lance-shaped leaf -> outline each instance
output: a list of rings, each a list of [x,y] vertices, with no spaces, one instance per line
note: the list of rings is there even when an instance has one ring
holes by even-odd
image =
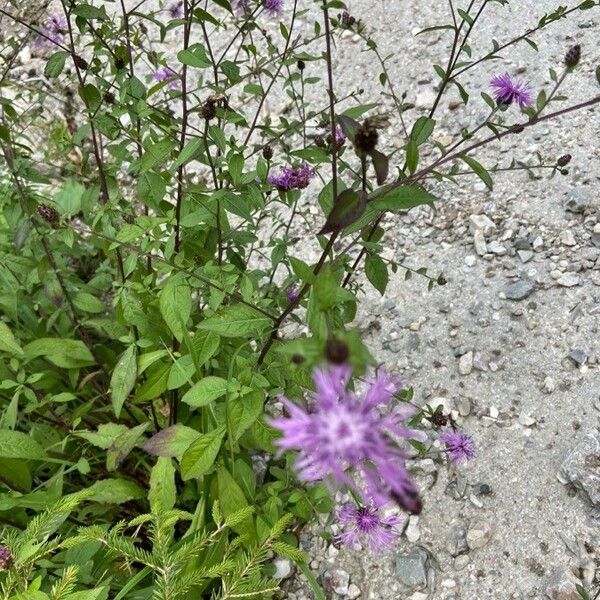
[[[367,195],[364,191],[359,192],[349,189],[340,193],[336,199],[332,210],[319,234],[323,234],[333,232],[340,231],[357,220],[365,211],[367,200]]]
[[[338,115],[337,118],[338,122],[347,138],[354,142],[356,132],[361,124],[354,119],[346,115]]]
[[[373,165],[375,169],[377,178],[377,185],[383,185],[383,184],[387,178],[389,171],[389,161],[387,157],[382,153],[375,149],[369,153],[373,161]]]

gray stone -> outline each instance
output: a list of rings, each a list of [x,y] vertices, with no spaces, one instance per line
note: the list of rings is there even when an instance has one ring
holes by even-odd
[[[474,246],[475,250],[479,256],[484,256],[487,252],[487,247],[483,231],[478,229],[474,233],[473,239],[474,241]]]
[[[470,549],[476,549],[484,547],[490,540],[492,536],[492,527],[490,523],[481,519],[474,519],[471,523],[467,532],[466,540]]]
[[[533,258],[534,254],[532,251],[526,250],[518,250],[517,253],[520,259],[523,263],[527,263],[528,262]]]
[[[326,591],[335,593],[344,596],[348,593],[349,587],[350,576],[344,569],[334,569],[326,571],[323,575],[323,584]]]
[[[470,562],[470,556],[467,554],[462,554],[464,555],[457,556],[454,561],[454,566],[455,570],[459,571],[465,568]]]
[[[471,411],[472,405],[471,407],[471,402],[469,398],[461,397],[456,401],[456,408],[460,416],[465,417],[469,415]]]
[[[580,281],[579,277],[574,273],[568,272],[570,273],[565,273],[558,278],[557,283],[564,287],[573,287],[579,285]]]
[[[573,233],[569,230],[565,230],[560,233],[560,240],[563,245],[568,246],[574,246],[576,245],[576,241]]]
[[[585,364],[588,359],[588,355],[584,350],[580,349],[571,349],[567,357],[572,360],[577,366],[581,366]]]
[[[559,469],[558,477],[561,482],[575,486],[582,494],[588,500],[596,507],[600,507],[600,433],[597,429],[585,436],[566,458]]]
[[[502,256],[507,254],[507,250],[505,246],[499,242],[497,241],[493,241],[488,244],[488,249],[490,252],[499,256]]]
[[[460,357],[459,361],[458,370],[461,375],[467,375],[471,373],[473,369],[473,361],[474,355],[472,351],[470,351]]]
[[[577,591],[576,585],[582,583],[572,573],[570,570],[564,569],[553,572],[546,580],[545,591],[545,597],[551,600],[582,600]]]
[[[427,561],[428,557],[425,551],[418,548],[408,554],[398,556],[395,561],[395,570],[403,586],[409,590],[417,590],[424,589],[427,585]]]
[[[488,235],[493,232],[496,228],[496,226],[492,220],[484,214],[480,214],[478,215],[471,215],[469,218],[469,225],[470,229],[473,233],[478,230],[482,231],[484,235]]]
[[[275,569],[275,573],[273,574],[273,578],[278,580],[282,580],[288,578],[292,573],[292,563],[289,559],[277,558],[273,562]]]
[[[520,280],[516,282],[508,285],[504,288],[504,292],[507,298],[512,300],[519,301],[525,299],[532,294],[535,289],[534,284],[529,281],[525,280]]]
[[[578,214],[584,213],[586,209],[591,206],[591,200],[588,194],[582,190],[575,187],[570,193],[566,205],[566,210],[573,213]]]
[[[463,525],[455,525],[450,532],[446,548],[451,556],[455,557],[468,552],[469,548],[467,544],[467,528]]]

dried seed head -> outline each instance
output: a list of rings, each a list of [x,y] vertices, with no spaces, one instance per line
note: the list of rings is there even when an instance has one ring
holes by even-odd
[[[317,134],[314,138],[315,144],[316,145],[319,147],[324,147],[326,146],[326,142],[325,141],[321,135]]]
[[[112,92],[108,91],[106,91],[103,96],[105,102],[109,104],[114,104],[115,100],[115,96]]]
[[[581,46],[578,44],[569,49],[566,54],[564,59],[565,65],[569,68],[574,68],[579,63],[581,56]]]
[[[347,362],[349,355],[349,349],[346,343],[336,338],[329,338],[326,344],[325,355],[328,361],[333,364],[343,364]]]
[[[265,160],[271,160],[273,157],[274,153],[273,148],[269,145],[265,145],[262,151],[262,155]]]
[[[443,274],[440,274],[437,279],[437,284],[441,286],[443,286],[447,284],[447,280]]]
[[[57,211],[52,207],[46,204],[40,204],[37,208],[38,214],[46,221],[54,227],[58,226],[59,220],[59,215]]]
[[[216,115],[216,105],[210,101],[206,101],[201,108],[201,114],[204,119],[209,120],[213,119]]]
[[[352,16],[346,11],[345,10],[341,16],[341,23],[343,27],[349,29],[353,27],[356,23],[356,19]]]
[[[305,69],[306,65],[306,63],[302,60],[298,60],[297,64],[297,68],[301,71],[302,71]]]
[[[557,165],[560,167],[564,167],[569,164],[572,158],[573,157],[569,154],[565,154],[565,155],[560,156],[557,161]]]
[[[371,126],[366,120],[356,131],[354,139],[354,144],[357,151],[361,154],[368,154],[376,148],[379,138],[378,132],[376,128]]]
[[[87,61],[80,56],[74,53],[73,57],[73,61],[77,68],[81,69],[82,70],[87,70],[88,66],[88,65]]]

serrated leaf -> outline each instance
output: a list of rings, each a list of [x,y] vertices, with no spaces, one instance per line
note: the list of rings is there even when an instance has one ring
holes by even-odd
[[[17,341],[10,328],[4,322],[0,321],[0,352],[5,352],[14,356],[23,356],[23,350]]]
[[[240,337],[261,334],[272,322],[270,318],[249,306],[242,304],[235,304],[225,307],[217,316],[206,319],[199,324],[199,329],[212,332],[224,337]]]
[[[156,513],[172,509],[175,505],[177,496],[177,492],[175,482],[175,469],[170,458],[163,457],[159,457],[150,474],[150,486],[148,498],[152,511]]]
[[[208,376],[195,383],[184,395],[181,400],[193,407],[197,407],[206,406],[218,398],[226,394],[229,386],[228,381],[220,377],[214,376]]]
[[[53,54],[49,59],[46,64],[44,69],[44,73],[46,77],[51,78],[58,77],[62,72],[64,68],[66,60],[70,53],[61,50]]]
[[[95,359],[85,344],[80,340],[52,338],[39,338],[29,343],[23,350],[26,358],[30,359],[43,356],[55,365],[62,368],[79,368],[95,364]]]
[[[0,458],[15,459],[40,460],[47,455],[41,445],[32,437],[22,432],[10,430],[0,430]]]
[[[184,335],[184,329],[191,314],[192,305],[191,290],[189,286],[180,279],[171,278],[167,283],[161,292],[159,302],[161,314],[167,325],[177,340],[181,342]]]
[[[149,439],[144,446],[144,450],[150,454],[163,457],[172,457],[180,460],[184,453],[190,446],[195,441],[201,436],[200,432],[179,423],[161,430]]]
[[[210,471],[213,465],[221,446],[222,441],[225,434],[225,427],[223,426],[201,435],[201,437],[194,441],[184,453],[182,457],[180,466],[182,479],[185,481],[205,474]]]
[[[119,417],[124,402],[132,390],[135,384],[137,376],[137,366],[136,347],[133,343],[121,355],[112,373],[110,385],[112,406],[116,416]]]

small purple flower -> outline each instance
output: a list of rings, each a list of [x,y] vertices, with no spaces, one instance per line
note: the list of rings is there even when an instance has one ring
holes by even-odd
[[[183,2],[181,1],[175,1],[168,5],[167,10],[172,20],[173,19],[178,19],[183,17]]]
[[[532,104],[532,95],[526,83],[513,78],[507,72],[505,74],[494,77],[491,81],[491,85],[494,91],[495,100],[500,104],[509,105],[514,102],[518,103],[521,109]]]
[[[337,125],[335,129],[335,141],[338,146],[340,146],[344,144],[347,138],[341,127],[342,126]]]
[[[475,445],[472,439],[469,435],[452,431],[446,431],[439,436],[439,440],[444,443],[450,458],[454,464],[459,464],[473,458],[475,455]]]
[[[33,47],[38,49],[51,46],[62,44],[64,36],[67,31],[67,23],[65,18],[54,15],[50,17],[46,24],[42,25],[39,29],[40,34],[37,37],[33,43]]]
[[[303,189],[309,186],[311,178],[315,176],[316,170],[305,162],[303,162],[300,167],[294,169],[288,166],[281,167],[278,173],[273,173],[268,176],[268,181],[280,190],[284,191],[288,191],[292,189]]]
[[[180,82],[177,74],[174,70],[167,66],[167,67],[162,68],[155,71],[153,77],[155,81],[160,82],[168,81],[168,89],[179,89],[180,85]]]
[[[309,410],[305,410],[285,398],[281,399],[290,416],[272,420],[271,424],[282,432],[282,437],[275,442],[281,450],[298,450],[298,456],[295,465],[299,479],[309,482],[328,479],[338,484],[348,486],[364,499],[371,499],[380,505],[392,499],[411,512],[420,512],[421,506],[418,491],[405,468],[405,453],[398,443],[404,439],[426,440],[425,434],[407,428],[404,423],[412,412],[405,406],[390,407],[391,400],[399,388],[398,381],[380,371],[361,395],[347,390],[352,368],[346,365],[333,366],[329,371],[317,369],[313,372],[316,391]]]
[[[290,303],[295,303],[298,299],[299,296],[297,286],[295,285],[291,285],[287,288],[286,293],[287,299],[288,299]]]
[[[264,0],[264,6],[265,10],[270,16],[275,17],[279,17],[283,9],[283,0]]]
[[[350,503],[344,505],[338,513],[338,520],[345,530],[335,537],[340,542],[354,549],[364,540],[374,553],[380,553],[389,549],[402,533],[398,528],[404,521],[400,516],[381,516],[379,508],[373,501],[367,505],[360,506]]]
[[[248,1],[250,0],[232,0],[231,4],[233,9],[236,13],[244,13],[248,11]]]
[[[9,549],[5,545],[0,545],[0,571],[9,569],[12,565],[13,561],[12,555]]]

